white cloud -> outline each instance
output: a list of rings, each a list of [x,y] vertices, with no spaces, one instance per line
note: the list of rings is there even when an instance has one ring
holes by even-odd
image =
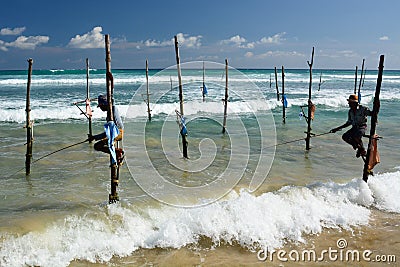
[[[27,36],[29,37],[23,36],[19,36],[16,40],[12,42],[6,43],[3,42],[3,46],[0,42],[0,49],[4,51],[8,51],[7,47],[13,47],[26,50],[33,50],[38,46],[41,44],[47,43],[49,41],[49,37],[47,36]]]
[[[228,39],[224,40],[223,40],[219,43],[224,44],[232,44],[239,47],[244,43],[246,42],[246,39],[240,36],[240,35],[236,35]]]
[[[236,35],[228,39],[224,40],[221,41],[220,44],[231,45],[238,47],[238,48],[253,49],[258,45],[267,44],[279,44],[286,39],[283,38],[286,33],[287,32],[281,32],[269,37],[264,37],[259,40],[260,41],[254,42],[249,42],[244,38],[239,35]]]
[[[195,36],[191,36],[187,34],[179,33],[178,32],[177,37],[177,38],[179,45],[192,48],[199,47],[201,46],[201,41],[202,37],[201,35]],[[169,40],[160,41],[149,39],[141,43],[147,47],[158,47],[173,46],[174,44],[174,38],[173,38]]]
[[[254,56],[254,53],[252,52],[246,52],[245,55],[246,58],[250,58]]]
[[[102,27],[98,26],[99,27],[94,27],[93,30],[85,34],[81,35],[77,35],[73,38],[71,38],[70,43],[69,41],[68,47],[77,48],[87,49],[92,48],[100,48],[104,47],[104,42],[105,38],[103,34],[102,33]]]
[[[50,38],[47,36],[18,36],[16,40],[12,42],[5,42],[1,40],[0,41],[0,50],[4,51],[8,51],[8,48],[11,47],[17,48],[25,50],[33,50],[38,46],[41,44],[49,43],[48,42]],[[18,28],[13,28],[15,29],[8,28],[4,28],[0,30],[0,35],[19,35],[24,31],[26,30],[26,27],[20,27]]]
[[[318,51],[318,58],[322,57],[320,58],[334,59],[334,60],[347,58],[350,59],[359,58],[362,56],[356,52],[352,50],[346,50],[326,49],[322,49]]]
[[[0,35],[19,35],[24,31],[26,30],[26,27],[20,27],[18,28],[13,28],[15,29],[8,28],[4,28],[0,30]]]
[[[379,38],[379,40],[384,41],[388,41],[389,39],[389,37],[387,36],[383,36]]]
[[[149,39],[142,43],[147,47],[157,47],[172,46],[174,44],[173,40],[163,41],[159,41]]]
[[[4,41],[0,40],[0,50],[5,51],[7,51],[8,50],[6,46],[6,43]]]
[[[251,42],[240,46],[240,48],[244,48],[253,49],[255,47],[255,43],[253,42]]]
[[[304,57],[305,55],[296,51],[267,51],[267,52],[254,56],[259,59],[263,59],[269,57],[281,57],[283,56],[288,57],[286,56],[293,57]]]
[[[283,41],[286,40],[282,37],[287,33],[285,32],[281,32],[269,37],[264,37],[260,39],[259,44],[279,44]]]
[[[201,45],[201,40],[202,36],[201,35],[195,36],[189,36],[188,34],[178,33],[177,36],[178,43],[184,46],[189,47],[200,47]]]
[[[344,50],[336,52],[342,57],[352,58],[357,57],[358,57],[358,54],[355,52],[351,50]]]
[[[195,58],[196,61],[215,61],[219,60],[219,57],[216,55],[205,55],[207,56],[202,55]]]
[[[232,45],[239,48],[253,49],[255,47],[255,43],[253,42],[247,42],[247,40],[239,35],[236,35],[228,39],[220,41],[220,44],[225,45]]]
[[[234,36],[229,39],[221,41],[221,43],[226,44],[234,44],[239,46],[240,45],[245,42],[246,42],[246,39],[240,36],[240,35],[236,35]]]

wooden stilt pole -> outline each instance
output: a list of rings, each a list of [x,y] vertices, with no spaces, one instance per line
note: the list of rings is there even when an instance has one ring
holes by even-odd
[[[205,91],[204,93],[205,87],[205,65],[203,60],[203,82],[202,89],[202,93],[203,103],[205,100]]]
[[[284,73],[284,66],[282,66],[282,99],[283,113],[282,117],[283,119],[283,123],[285,123],[286,116],[285,113],[285,101],[284,103],[285,99],[285,95],[284,78],[285,74]]]
[[[149,93],[149,89],[148,72],[148,61],[146,58],[146,90],[147,100],[146,100],[148,116],[148,120],[151,121],[151,115],[150,104]]]
[[[279,94],[278,84],[277,73],[277,69],[275,66],[275,81],[276,87],[277,97],[277,101],[281,100],[280,99]]]
[[[323,83],[322,80],[322,72],[321,70],[319,81],[318,87],[318,91],[320,91],[322,83]]]
[[[368,177],[370,173],[368,166],[369,164],[369,157],[370,159],[372,141],[376,132],[376,126],[378,118],[378,115],[380,107],[380,99],[379,99],[382,80],[384,64],[384,55],[381,55],[380,58],[376,88],[375,95],[373,103],[373,107],[371,119],[371,126],[369,140],[366,157],[363,170],[363,179],[366,183],[368,181]]]
[[[362,66],[361,74],[359,83],[358,92],[358,100],[359,104],[361,100],[361,88],[363,81],[363,74],[365,77],[364,69],[365,59],[363,59]]]
[[[89,60],[90,59],[86,58],[86,78],[87,84],[86,88],[87,94],[86,101],[86,105],[90,105],[90,97],[89,80]],[[88,130],[89,132],[89,136],[92,136],[92,116],[91,114],[87,114],[89,127]],[[93,141],[89,141],[90,143]],[[86,110],[88,110],[87,107]]]
[[[309,90],[308,109],[307,130],[306,145],[306,150],[309,150],[310,148],[311,129],[312,113],[311,115],[312,104],[311,100],[312,94],[312,70],[314,55],[314,47],[313,47],[312,51],[311,64],[308,60],[307,62],[309,66],[310,79],[309,84]]]
[[[355,79],[354,90],[354,94],[358,93],[357,92],[357,80],[358,70],[358,66],[356,66],[355,73]]]
[[[269,86],[271,89],[272,85],[272,76],[270,72],[270,81]]]
[[[30,175],[30,168],[32,157],[33,138],[33,134],[32,123],[30,119],[30,88],[31,84],[32,68],[33,61],[31,58],[27,60],[29,64],[28,71],[27,91],[26,98],[26,126],[25,126],[27,130],[27,146],[25,163],[26,175]]]
[[[363,87],[364,86],[365,76],[367,69],[366,67],[364,70],[364,75],[362,80],[362,84],[361,87]]]
[[[223,126],[222,133],[225,133],[226,131],[227,113],[228,94],[228,61],[229,60],[225,59],[225,74],[226,78],[225,89],[225,96],[223,100],[224,104],[224,111]]]
[[[114,116],[112,107],[114,103],[113,98],[113,94],[112,81],[110,80],[109,73],[111,73],[111,64],[110,45],[109,36],[108,33],[105,37],[106,60],[106,74],[107,96],[108,105],[107,114],[107,121],[114,121]],[[119,181],[117,175],[117,164],[111,164],[111,192],[109,195],[109,202],[110,204],[119,201],[119,197],[117,191],[117,187],[119,183]],[[112,156],[110,153],[110,163],[112,160]]]
[[[183,103],[183,93],[182,82],[180,65],[179,50],[177,36],[174,36],[175,42],[175,47],[177,66],[178,75],[179,87],[179,94],[180,108],[180,112],[181,116],[184,116]],[[182,141],[183,156],[184,158],[188,158],[187,149],[188,143],[186,139],[186,133],[185,135],[182,131],[181,133]]]

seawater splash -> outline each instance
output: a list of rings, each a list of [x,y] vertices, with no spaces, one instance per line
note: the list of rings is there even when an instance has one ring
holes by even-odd
[[[378,209],[390,212],[400,213],[400,171],[395,173],[386,173],[370,178],[368,184],[370,188],[373,193],[374,201],[373,205]]]
[[[358,178],[344,184],[332,183],[316,183],[306,186],[286,186],[276,191],[268,192],[256,196],[245,191],[231,194],[224,199],[206,206],[191,209],[177,208],[169,206],[151,207],[138,207],[133,203],[104,206],[80,216],[76,215],[68,216],[63,220],[55,221],[42,231],[31,232],[18,236],[2,234],[0,246],[0,266],[24,266],[28,265],[51,266],[67,266],[74,260],[85,260],[91,262],[109,262],[113,256],[124,257],[141,248],[180,248],[191,244],[201,246],[198,241],[204,237],[209,238],[215,247],[225,243],[229,244],[236,243],[249,250],[255,250],[261,247],[276,248],[283,246],[286,241],[305,242],[304,235],[321,233],[324,228],[339,228],[350,229],[357,226],[368,224],[372,207],[385,211],[400,213],[400,171],[380,174],[370,179],[368,185]]]

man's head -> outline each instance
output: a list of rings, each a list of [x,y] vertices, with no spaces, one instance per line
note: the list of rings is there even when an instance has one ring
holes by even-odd
[[[351,94],[347,100],[350,107],[354,107],[358,106],[358,96],[355,94]]]
[[[98,98],[98,108],[99,106],[102,111],[107,111],[108,107],[108,103],[107,98],[105,95],[99,95]]]

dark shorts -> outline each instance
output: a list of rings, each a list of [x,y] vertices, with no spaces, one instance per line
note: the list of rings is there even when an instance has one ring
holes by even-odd
[[[346,142],[352,145],[355,150],[360,144],[362,147],[362,138],[365,133],[366,129],[365,127],[360,127],[362,128],[357,127],[353,127],[347,131],[342,135],[342,139]]]

